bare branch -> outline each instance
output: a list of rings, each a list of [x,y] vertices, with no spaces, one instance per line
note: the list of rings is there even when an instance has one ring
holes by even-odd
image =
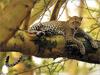
[[[55,64],[59,63],[58,64],[64,61],[66,61],[66,59],[63,59],[57,62],[55,62],[45,65],[34,68],[33,68],[30,70],[18,73],[19,74],[20,74],[31,71],[32,70],[36,70],[41,68],[48,67],[50,65]],[[50,71],[50,73],[51,73],[51,72]]]
[[[27,30],[29,26],[29,22],[31,14],[31,11],[29,11],[24,21],[24,24],[23,24],[21,29],[26,30]]]
[[[59,11],[61,7],[64,3],[66,0],[58,0],[57,3],[56,3],[52,13],[52,15],[50,19],[50,22],[52,20],[56,20],[58,16]]]

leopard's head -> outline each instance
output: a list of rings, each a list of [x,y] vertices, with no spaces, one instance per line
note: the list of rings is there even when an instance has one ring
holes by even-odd
[[[68,21],[69,26],[73,29],[78,29],[76,28],[80,27],[82,19],[84,19],[82,17],[74,16],[72,17],[70,17]]]

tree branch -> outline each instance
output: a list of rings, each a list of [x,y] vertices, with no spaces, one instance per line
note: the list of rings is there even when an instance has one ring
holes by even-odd
[[[50,21],[52,20],[56,20],[58,16],[59,12],[59,11],[61,7],[64,3],[66,0],[61,1],[63,0],[58,0],[56,3],[51,16]]]
[[[27,14],[31,9],[33,5],[32,2],[32,0],[13,0],[3,12],[3,13],[0,17],[0,32],[3,32],[1,33],[0,34],[0,45],[1,45],[7,42],[15,33],[18,29],[24,19],[26,18]],[[19,13],[20,11],[20,15]]]
[[[99,48],[97,49],[93,49],[89,42],[86,39],[85,41],[79,40],[83,42],[86,49],[86,53],[85,55],[81,55],[81,54],[78,49],[76,45],[73,45],[73,46],[69,44],[65,45],[65,41],[63,36],[60,35],[51,37],[46,37],[38,38],[34,35],[31,39],[28,33],[22,32],[20,32],[16,34],[16,36],[9,40],[9,43],[8,41],[7,45],[0,47],[1,48],[0,51],[3,52],[15,51],[20,52],[27,55],[32,56],[32,55],[35,56],[43,58],[51,58],[66,57],[68,58],[82,61],[92,63],[100,64],[100,41],[97,41],[99,46]]]

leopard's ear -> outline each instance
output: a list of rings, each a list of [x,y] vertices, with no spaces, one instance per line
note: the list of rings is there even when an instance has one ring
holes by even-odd
[[[68,19],[71,19],[73,17],[69,16],[68,15]]]
[[[81,22],[83,18],[84,17],[80,17]]]
[[[69,19],[80,18],[77,16],[68,16]]]

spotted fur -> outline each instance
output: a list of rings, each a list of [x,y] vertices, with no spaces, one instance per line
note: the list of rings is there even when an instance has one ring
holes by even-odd
[[[66,34],[63,32],[65,32],[64,27],[63,29],[64,24],[62,24],[67,22],[58,21],[60,22],[56,21],[51,21],[48,23],[49,22],[37,23],[35,24],[27,30],[29,31],[27,32],[31,33],[35,33],[40,31],[45,32],[46,35],[58,35],[58,34],[62,35]],[[61,25],[62,25],[62,26],[61,27]]]
[[[35,34],[39,33],[39,35],[42,31],[43,32],[45,36],[61,35],[65,36],[66,42],[70,42],[70,41],[77,44],[78,45],[80,49],[80,53],[83,54],[85,54],[85,49],[83,43],[79,41],[73,36],[75,31],[77,32],[75,33],[81,34],[79,35],[85,38],[90,41],[91,44],[93,48],[98,48],[98,45],[94,42],[92,38],[81,29],[79,27],[81,24],[82,18],[81,17],[73,16],[74,17],[69,17],[71,18],[67,21],[52,21],[48,22],[38,23],[35,24],[30,27],[29,26],[28,32],[31,33],[37,33]],[[6,65],[9,67],[15,66],[17,64],[22,60],[22,56],[15,62],[13,64],[9,64],[9,55],[6,59]],[[76,31],[77,30],[79,31]]]
[[[66,42],[69,42],[70,41],[77,44],[79,46],[81,54],[85,54],[85,48],[82,42],[81,42],[74,38],[74,35],[77,30],[81,24],[82,18],[80,17],[75,16],[71,17],[68,21],[54,21],[39,23],[37,23],[31,26],[28,30],[29,33],[36,33],[37,36],[38,32],[41,33],[41,32],[44,33],[45,37],[47,34],[48,36],[55,35],[63,35],[65,38]]]
[[[66,42],[72,42],[77,44],[80,50],[81,54],[83,54],[84,56],[85,52],[85,48],[82,42],[76,39],[74,35],[78,32],[78,33],[83,34],[81,36],[89,40],[93,48],[98,48],[97,44],[94,42],[92,38],[81,29],[80,28],[81,23],[82,19],[82,17],[74,16],[72,17],[70,17],[69,20],[65,21],[54,21],[39,23],[37,23],[31,26],[28,30],[29,33],[35,33],[39,35],[40,34],[41,34],[41,32],[45,35],[51,36],[54,35],[63,35],[65,38]],[[38,33],[39,31],[39,34]]]

